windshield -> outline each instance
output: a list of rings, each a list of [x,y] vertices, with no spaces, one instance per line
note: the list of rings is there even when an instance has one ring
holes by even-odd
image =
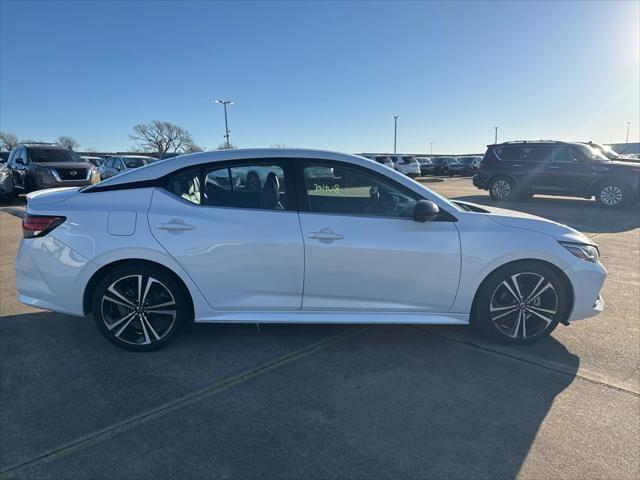
[[[123,160],[127,168],[136,168],[144,166],[148,164],[149,163],[148,159],[143,158],[131,157],[124,157]]]
[[[602,162],[606,162],[609,161],[609,158],[602,154],[599,150],[588,145],[582,144],[575,144],[574,146],[589,159]]]
[[[590,147],[598,151],[610,159],[615,159],[620,158],[620,155],[608,146],[601,145],[601,144],[592,143],[591,142]]]
[[[53,149],[29,148],[29,156],[31,161],[39,163],[62,162],[82,162],[81,158],[73,151],[61,149]]]

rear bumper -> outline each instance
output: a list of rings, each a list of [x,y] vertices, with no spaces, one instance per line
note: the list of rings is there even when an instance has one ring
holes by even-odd
[[[75,251],[49,235],[39,238],[22,240],[16,257],[15,270],[16,287],[19,301],[30,306],[78,316],[83,316],[82,299],[83,293],[77,289],[77,281],[83,268],[87,265],[87,260]]]

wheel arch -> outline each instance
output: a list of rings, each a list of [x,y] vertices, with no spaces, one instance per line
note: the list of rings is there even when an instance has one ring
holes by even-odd
[[[470,324],[474,324],[476,321],[476,315],[477,301],[479,293],[491,275],[499,271],[520,263],[533,263],[542,264],[549,268],[556,273],[562,282],[568,295],[568,306],[567,306],[565,318],[561,319],[559,323],[568,324],[566,320],[570,317],[574,307],[575,292],[574,292],[572,283],[562,269],[556,265],[548,261],[535,258],[524,258],[507,262],[496,267],[486,274],[478,286],[474,295],[471,308]]]
[[[487,186],[489,187],[493,181],[494,181],[500,178],[509,179],[507,180],[513,181],[516,186],[518,186],[520,182],[512,175],[508,173],[497,173],[490,175],[487,181]]]
[[[633,191],[633,187],[631,183],[626,179],[622,177],[615,175],[607,175],[606,177],[598,179],[593,182],[590,187],[590,191],[592,195],[597,195],[599,187],[609,182],[614,182],[619,183],[626,187],[629,191]]]
[[[103,277],[115,269],[121,267],[129,265],[144,266],[155,268],[160,270],[174,278],[181,287],[188,300],[192,318],[194,314],[194,302],[190,290],[181,278],[172,270],[168,267],[157,262],[145,259],[128,258],[130,259],[117,260],[103,266],[95,272],[93,274],[87,283],[83,295],[83,313],[86,315],[91,313],[93,295],[98,284]]]

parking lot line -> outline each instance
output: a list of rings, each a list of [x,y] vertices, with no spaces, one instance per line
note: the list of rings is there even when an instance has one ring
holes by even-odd
[[[3,480],[19,473],[21,469],[60,458],[89,446],[111,436],[124,432],[141,424],[163,416],[185,406],[200,400],[214,395],[251,380],[274,369],[292,362],[302,359],[366,329],[366,326],[358,326],[322,340],[311,345],[244,371],[238,374],[227,377],[211,385],[190,393],[158,407],[82,437],[0,471],[0,480]]]

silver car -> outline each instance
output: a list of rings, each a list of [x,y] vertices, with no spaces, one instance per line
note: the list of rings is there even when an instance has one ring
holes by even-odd
[[[100,176],[103,180],[117,175],[124,172],[147,165],[157,160],[153,157],[133,155],[128,155],[126,156],[121,156],[111,157],[102,164],[99,169]]]

